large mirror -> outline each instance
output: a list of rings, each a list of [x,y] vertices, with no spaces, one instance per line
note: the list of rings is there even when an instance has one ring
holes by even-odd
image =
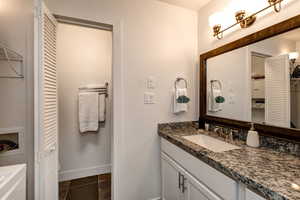
[[[293,128],[300,129],[300,59],[298,59],[300,52],[300,28],[292,30],[240,48],[235,49],[219,55],[206,59],[206,115],[216,117],[268,125],[287,128]]]

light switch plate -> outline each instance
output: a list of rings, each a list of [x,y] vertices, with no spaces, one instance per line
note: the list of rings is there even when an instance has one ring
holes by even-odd
[[[154,77],[150,76],[147,78],[147,88],[150,89],[155,89],[156,85],[156,81]]]
[[[144,104],[154,104],[155,102],[155,94],[151,92],[145,92],[144,95]]]

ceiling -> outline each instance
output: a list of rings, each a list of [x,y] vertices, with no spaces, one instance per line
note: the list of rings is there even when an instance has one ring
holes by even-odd
[[[210,1],[212,0],[158,0],[161,1],[171,4],[186,8],[194,10],[198,10],[205,5]]]

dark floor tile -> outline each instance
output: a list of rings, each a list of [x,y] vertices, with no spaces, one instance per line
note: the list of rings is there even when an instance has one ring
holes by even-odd
[[[59,200],[68,200],[68,199],[70,188],[71,181],[63,181],[65,182],[60,182],[59,185]]]
[[[74,188],[83,186],[93,184],[98,184],[98,176],[89,176],[91,177],[87,177],[71,180],[71,189]]]
[[[111,200],[111,174],[102,174],[104,175],[99,175],[98,178],[98,187],[99,199],[97,200]]]
[[[75,188],[71,188],[70,190],[70,194],[71,200],[98,200],[98,192],[97,188],[98,184],[96,183],[92,184],[86,184],[82,186],[76,186]]]
[[[111,174],[102,174],[104,175],[86,177],[69,181],[67,181],[59,183],[60,188],[59,190],[60,200],[111,200]]]

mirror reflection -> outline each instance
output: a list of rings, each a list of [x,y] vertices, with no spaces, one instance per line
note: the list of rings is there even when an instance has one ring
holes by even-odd
[[[300,62],[299,58],[300,48],[300,28],[286,33],[222,54],[207,60],[207,115],[238,120],[258,123],[289,128],[300,128]]]

